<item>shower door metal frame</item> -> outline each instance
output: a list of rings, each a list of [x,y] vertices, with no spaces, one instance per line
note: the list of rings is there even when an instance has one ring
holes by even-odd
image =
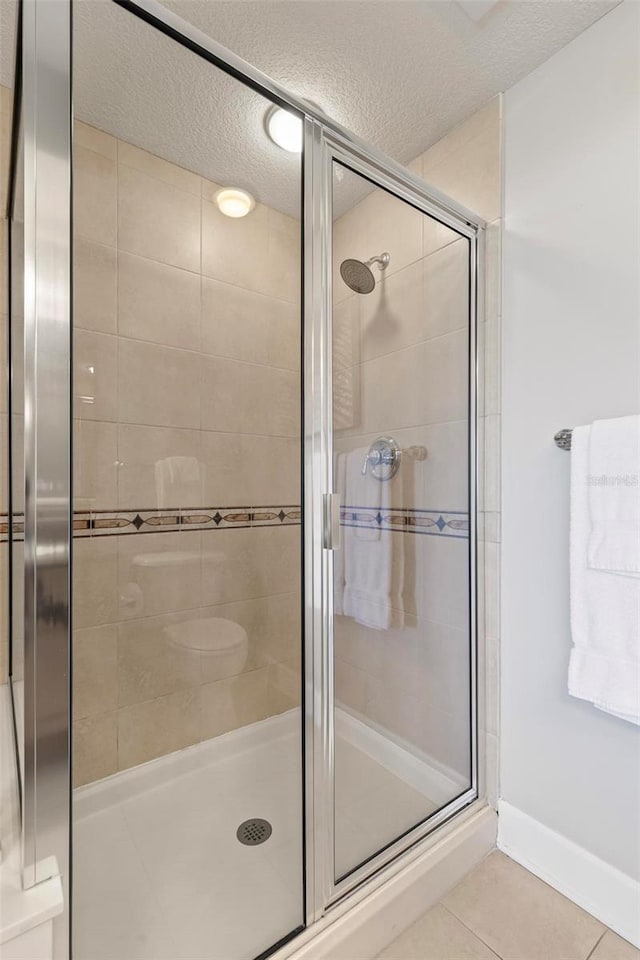
[[[25,805],[28,883],[44,879],[51,864],[40,855],[49,850],[51,837],[62,838],[60,869],[69,875],[63,849],[70,836],[69,777],[71,760],[69,731],[71,504],[70,454],[71,372],[71,0],[30,0],[25,67],[25,186],[34,202],[25,213],[25,232],[31,229],[27,246],[25,318],[31,310],[33,359],[28,432],[26,563],[32,589],[27,602],[25,632],[31,630],[32,672],[25,679],[28,717],[35,721],[30,778],[24,785],[32,811]],[[324,546],[326,495],[332,492],[331,355],[331,165],[334,159],[468,238],[471,247],[470,324],[470,562],[472,649],[476,639],[476,424],[477,364],[476,325],[480,293],[484,221],[369,145],[154,0],[112,0],[270,100],[298,115],[304,121],[304,329],[304,675],[305,889],[306,923],[310,924],[384,868],[477,796],[478,770],[476,737],[475,651],[472,655],[474,733],[472,789],[431,819],[405,835],[339,883],[333,881],[333,752],[331,554]]]
[[[17,41],[10,181],[12,195],[19,177],[17,141],[21,128],[23,139],[22,164],[24,200],[24,692],[23,723],[24,778],[21,786],[22,882],[25,889],[60,875],[66,900],[68,890],[70,833],[70,726],[71,428],[71,0],[21,0]],[[67,951],[67,926],[56,922],[56,948]],[[11,516],[11,539],[18,528]]]
[[[415,845],[426,839],[435,829],[479,798],[477,690],[477,407],[478,383],[477,330],[483,287],[485,221],[449,201],[411,173],[350,136],[307,117],[304,138],[305,174],[310,196],[305,197],[305,278],[310,278],[305,305],[305,328],[307,332],[305,400],[309,399],[305,433],[307,449],[305,515],[307,519],[307,555],[314,575],[306,578],[307,601],[306,686],[311,688],[313,709],[308,717],[307,748],[314,760],[306,776],[313,774],[313,807],[307,804],[307,836],[311,840],[314,862],[307,865],[307,883],[314,891],[313,903],[308,899],[309,919],[317,919]],[[333,555],[330,532],[330,496],[336,493],[333,488],[332,297],[333,166],[335,161],[454,231],[469,241],[469,374],[468,383],[469,569],[471,786],[452,801],[340,879],[336,879],[334,827],[335,781],[333,658]]]

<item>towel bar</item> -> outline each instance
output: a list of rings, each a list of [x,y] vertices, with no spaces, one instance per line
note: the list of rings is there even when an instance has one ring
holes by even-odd
[[[557,432],[554,437],[554,440],[557,446],[561,449],[567,451],[571,451],[572,429],[570,428],[564,428]]]

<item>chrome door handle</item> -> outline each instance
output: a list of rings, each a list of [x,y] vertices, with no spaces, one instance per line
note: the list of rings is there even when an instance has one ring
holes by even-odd
[[[324,495],[324,545],[325,549],[332,550],[340,549],[340,496],[336,493],[329,493]]]

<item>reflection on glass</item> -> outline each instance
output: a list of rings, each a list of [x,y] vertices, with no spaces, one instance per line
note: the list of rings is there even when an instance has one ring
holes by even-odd
[[[342,548],[334,552],[335,815],[336,880],[345,875],[470,787],[470,676],[468,494],[468,383],[469,241],[357,175],[336,164],[334,175],[333,364],[334,487],[341,499]]]
[[[300,565],[300,157],[288,156],[271,145],[260,121],[272,104],[112,3],[94,2],[75,17],[74,264],[74,570],[74,955],[82,958],[239,960],[261,954],[303,923]],[[239,828],[254,818],[268,821],[273,832],[263,844],[246,845],[259,827]],[[248,199],[242,211],[223,202],[221,188],[239,186]]]

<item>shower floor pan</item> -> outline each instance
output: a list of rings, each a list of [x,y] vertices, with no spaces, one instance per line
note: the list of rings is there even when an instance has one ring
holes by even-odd
[[[74,791],[74,960],[249,960],[300,925],[302,916],[302,826],[300,716],[295,710],[176,753]],[[342,792],[336,810],[337,869],[349,868],[372,851],[381,838],[393,839],[400,814],[411,825],[437,806],[439,783],[411,784],[357,746],[357,721],[337,710],[337,751]],[[240,844],[236,835],[241,822],[252,818],[268,820],[273,831],[266,842],[253,845]]]

